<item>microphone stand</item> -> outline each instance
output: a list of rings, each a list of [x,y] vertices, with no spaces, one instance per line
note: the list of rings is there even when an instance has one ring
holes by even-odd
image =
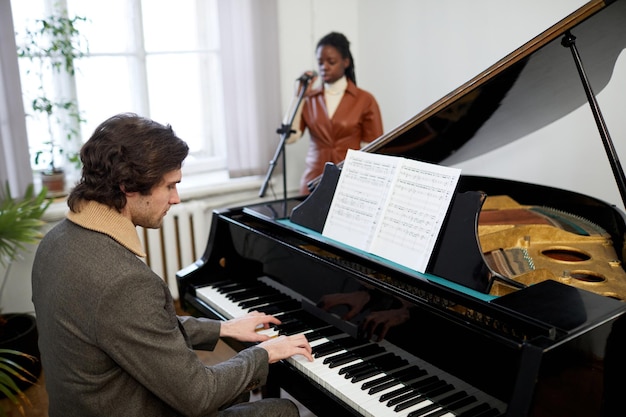
[[[309,77],[301,77],[299,80],[301,84],[300,92],[297,98],[297,102],[292,108],[287,123],[283,123],[280,128],[277,129],[277,133],[280,134],[280,141],[273,158],[269,163],[269,168],[259,193],[259,197],[264,197],[268,184],[276,165],[278,159],[284,151],[285,144],[290,135],[295,132],[292,128],[293,121],[297,111],[303,99],[304,95],[311,80]],[[283,198],[284,202],[283,206],[284,210],[284,216],[287,217],[287,195],[286,172],[286,159],[283,154]]]

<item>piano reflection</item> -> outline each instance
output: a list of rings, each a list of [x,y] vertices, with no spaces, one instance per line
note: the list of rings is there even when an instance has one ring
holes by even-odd
[[[266,395],[278,395],[279,388],[286,391],[318,416],[536,416],[609,416],[624,413],[620,397],[625,391],[624,372],[626,275],[623,267],[625,216],[615,206],[580,193],[512,180],[462,175],[426,273],[420,273],[329,240],[320,234],[342,167],[328,164],[323,175],[311,183],[311,195],[214,211],[205,255],[176,274],[181,304],[190,313],[225,320],[255,309],[276,315],[283,323],[270,330],[275,334],[305,333],[314,348],[314,363],[294,357],[271,366]],[[623,174],[576,50],[574,38],[584,39],[595,62],[611,67],[625,44],[626,2],[592,1],[442,99],[363,150],[444,164],[492,147],[494,141],[508,142],[550,122],[548,115],[560,117],[586,100],[592,107],[618,186],[623,193]],[[550,113],[539,107],[545,100],[532,98],[537,107],[523,105],[527,94],[544,94],[555,89],[569,92],[562,108],[550,101]],[[560,76],[555,79],[536,69],[568,66],[578,69],[579,78]],[[559,53],[563,48],[571,48],[571,56]],[[591,83],[603,82],[592,74]],[[245,347],[231,343],[236,350]]]

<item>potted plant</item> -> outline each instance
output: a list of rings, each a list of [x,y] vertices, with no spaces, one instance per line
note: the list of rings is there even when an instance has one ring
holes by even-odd
[[[22,390],[35,382],[42,369],[38,357],[36,322],[34,316],[27,314],[5,313],[0,306],[0,395],[9,399],[23,415],[23,404],[29,403]],[[43,223],[41,218],[51,202],[46,199],[47,191],[44,187],[39,193],[35,193],[33,185],[29,185],[23,197],[19,199],[13,198],[8,183],[0,194],[0,265],[4,267],[4,271],[0,285],[0,302],[13,262],[27,249],[26,245],[37,243],[41,236],[40,228]],[[4,415],[4,410],[0,408],[0,416]]]
[[[72,142],[77,138],[80,143],[80,124],[85,121],[81,116],[77,101],[62,92],[61,85],[74,86],[75,60],[85,55],[87,51],[87,43],[78,28],[79,23],[87,20],[81,16],[68,17],[67,10],[55,10],[49,17],[35,20],[34,28],[26,30],[22,36],[18,36],[18,57],[27,59],[30,65],[25,72],[27,76],[33,76],[33,81],[26,84],[37,86],[33,91],[24,91],[26,103],[30,103],[30,116],[37,118],[45,126],[44,130],[48,140],[43,141],[44,148],[34,149],[34,161],[36,166],[48,165],[41,172],[43,185],[51,192],[59,192],[65,190],[65,172],[66,162],[77,168],[81,167],[78,152],[80,145]]]

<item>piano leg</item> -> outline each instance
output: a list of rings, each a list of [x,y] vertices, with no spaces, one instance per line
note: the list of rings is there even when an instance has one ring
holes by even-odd
[[[623,398],[626,391],[626,359],[624,355],[626,351],[626,320],[625,316],[621,316],[613,325],[611,332],[607,340],[604,362],[604,382],[601,417],[611,417],[624,415],[624,410],[625,402]]]
[[[275,369],[284,365],[280,364],[271,364],[270,367],[270,371],[267,380],[266,385],[262,389],[262,394],[263,398],[276,398],[280,397],[281,380],[278,376],[278,371]]]

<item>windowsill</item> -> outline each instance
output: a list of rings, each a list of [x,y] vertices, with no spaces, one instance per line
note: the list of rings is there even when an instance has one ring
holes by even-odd
[[[264,179],[259,176],[255,176],[232,179],[228,178],[228,174],[225,170],[220,172],[207,173],[188,175],[183,177],[183,181],[178,185],[179,196],[183,202],[188,200],[208,198],[216,196],[240,193],[251,192],[255,190],[260,190]],[[66,196],[55,198],[53,202],[49,207],[42,219],[47,222],[53,222],[58,221],[64,218],[68,209],[66,202]]]

